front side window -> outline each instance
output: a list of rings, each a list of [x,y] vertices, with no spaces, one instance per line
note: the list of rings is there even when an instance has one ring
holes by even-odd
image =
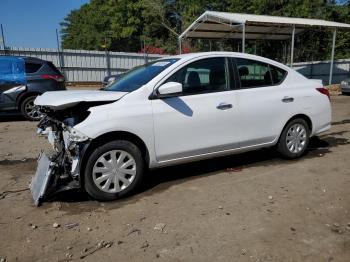
[[[146,84],[168,67],[178,61],[178,59],[164,59],[160,60],[154,61],[138,67],[136,67],[123,74],[119,80],[111,83],[111,84],[104,88],[104,90],[109,91],[132,92],[138,89],[142,86]]]
[[[166,82],[177,82],[182,84],[183,88],[183,94],[197,94],[211,92],[226,91],[230,89],[230,84],[228,70],[228,66],[227,59],[223,57],[216,58],[210,58],[204,59],[197,61],[185,66],[168,78]]]
[[[239,77],[241,85],[241,88],[250,88],[268,86],[276,85],[282,82],[286,75],[286,71],[275,66],[271,65],[258,61],[247,59],[240,58],[236,58],[236,63]]]

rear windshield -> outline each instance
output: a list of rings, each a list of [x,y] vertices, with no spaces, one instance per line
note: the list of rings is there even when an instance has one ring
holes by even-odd
[[[179,60],[177,59],[163,59],[161,60],[154,61],[138,67],[136,67],[127,72],[123,75],[121,77],[118,81],[112,83],[103,89],[107,91],[112,91],[131,92],[136,90],[147,83],[164,70]]]

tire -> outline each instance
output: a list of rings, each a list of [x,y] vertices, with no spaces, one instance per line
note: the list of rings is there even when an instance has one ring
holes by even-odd
[[[109,201],[118,199],[127,196],[136,190],[142,179],[144,171],[144,161],[141,152],[138,147],[129,141],[121,140],[117,140],[105,144],[96,148],[88,158],[84,174],[84,185],[85,189],[90,196],[97,200],[104,201]],[[126,165],[122,168],[124,163]]]
[[[34,109],[34,100],[35,100],[37,96],[29,96],[23,100],[20,105],[20,110],[24,117],[29,120],[32,121],[36,121],[40,120],[41,116],[40,116],[39,112]]]
[[[350,92],[342,92],[342,95],[346,96],[350,96]]]
[[[304,119],[299,118],[291,121],[287,124],[283,130],[278,142],[277,146],[277,150],[284,158],[289,159],[294,159],[299,157],[303,155],[308,146],[309,142],[310,131],[308,125]]]

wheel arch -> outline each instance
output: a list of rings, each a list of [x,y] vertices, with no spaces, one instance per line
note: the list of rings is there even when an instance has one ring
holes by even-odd
[[[93,150],[102,145],[115,140],[125,140],[134,143],[140,150],[147,167],[149,165],[150,159],[149,151],[144,141],[138,136],[130,132],[124,131],[112,131],[114,132],[109,132],[101,135],[93,139],[90,143],[86,144],[82,150],[82,153],[80,161],[80,180],[81,178],[80,184],[83,185],[83,176],[88,159]]]
[[[21,105],[21,104],[23,101],[25,99],[30,96],[37,96],[42,94],[42,93],[35,91],[31,91],[29,92],[24,92],[19,95],[16,101],[16,104],[19,109]]]
[[[282,129],[281,130],[277,140],[278,142],[281,136],[283,131],[288,124],[295,119],[299,119],[298,118],[305,120],[308,126],[310,133],[311,134],[312,134],[312,130],[313,126],[311,118],[305,114],[297,114],[292,117],[284,124]]]

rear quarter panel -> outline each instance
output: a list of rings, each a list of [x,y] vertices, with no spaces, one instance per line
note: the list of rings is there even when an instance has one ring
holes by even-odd
[[[307,116],[311,119],[312,125],[311,136],[316,135],[320,133],[329,129],[331,125],[331,107],[329,99],[326,95],[320,93],[316,88],[320,88],[323,86],[316,81],[305,78],[296,82],[292,81],[288,86],[289,92],[290,96],[294,98],[293,109],[292,107],[290,118],[296,115],[302,114]],[[282,130],[284,126],[280,129]]]

